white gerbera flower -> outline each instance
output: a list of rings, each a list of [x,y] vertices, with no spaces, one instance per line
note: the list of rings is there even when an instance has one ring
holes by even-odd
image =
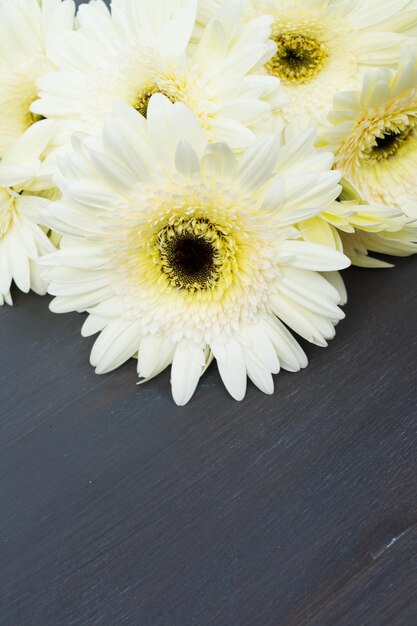
[[[172,101],[180,101],[188,106],[195,114],[211,140],[227,141],[235,150],[242,150],[254,140],[254,131],[268,121],[272,110],[280,107],[288,101],[280,89],[278,80],[253,73],[274,53],[274,45],[269,41],[271,17],[262,16],[242,25],[239,20],[240,3],[234,0],[221,9],[207,25],[197,46],[189,44],[195,25],[197,0],[112,0],[111,13],[100,0],[80,7],[78,15],[80,29],[61,40],[54,50],[53,59],[61,71],[42,77],[39,81],[42,99],[33,108],[38,114],[59,119],[72,130],[76,129],[88,132],[99,132],[105,116],[116,101],[126,102],[146,116],[149,99],[153,93],[162,93]]]
[[[372,233],[361,230],[355,230],[354,234],[341,233],[344,252],[351,260],[352,264],[360,267],[371,268],[383,268],[392,267],[392,264],[369,255],[370,252],[391,256],[402,257],[406,257],[416,253],[417,243],[417,233],[416,224],[404,225],[399,231],[390,231],[386,230],[378,233]]]
[[[417,3],[413,0],[291,0],[245,0],[246,18],[251,20],[256,15],[268,14],[273,15],[272,38],[277,45],[277,52],[266,65],[267,73],[279,78],[285,91],[291,98],[291,105],[284,111],[288,120],[304,125],[312,121],[323,123],[331,107],[334,95],[339,92],[357,88],[365,69],[369,67],[394,67],[399,58],[401,47],[410,41],[410,34],[415,32],[417,21]],[[205,24],[222,0],[200,0],[199,21]]]
[[[50,293],[56,297],[51,306],[53,312],[88,311],[90,315],[83,328],[84,336],[102,331],[92,350],[91,361],[98,373],[108,372],[138,353],[138,375],[148,380],[172,363],[172,388],[175,401],[181,405],[189,401],[205,368],[214,356],[223,380],[232,397],[242,399],[245,394],[247,374],[262,391],[273,392],[273,374],[282,367],[294,372],[307,364],[305,355],[282,322],[313,343],[323,346],[335,334],[334,324],[344,316],[338,306],[340,294],[320,273],[347,267],[349,259],[331,249],[290,238],[299,236],[291,222],[317,213],[322,205],[340,194],[337,172],[311,178],[301,189],[296,177],[272,173],[289,160],[298,163],[299,177],[303,176],[304,164],[311,156],[302,144],[297,152],[281,151],[278,138],[271,134],[256,141],[238,160],[226,143],[210,144],[193,114],[182,103],[173,104],[161,94],[152,96],[145,119],[129,106],[120,103],[105,125],[102,140],[84,136],[74,138],[75,152],[61,162],[63,177],[57,180],[64,198],[54,205],[48,221],[51,227],[62,234],[61,250],[46,259]]]
[[[75,6],[72,0],[3,0],[0,4],[0,159],[13,145],[30,126],[40,119],[39,115],[33,111],[32,104],[38,97],[36,81],[39,76],[54,69],[48,54],[54,39],[60,40],[64,32],[73,28]]]
[[[361,91],[342,93],[335,98],[333,111],[329,117],[334,126],[323,135],[325,145],[336,153],[336,166],[341,169],[346,178],[355,184],[365,199],[369,202],[402,208],[412,218],[417,218],[417,187],[416,182],[417,160],[417,55],[414,49],[404,50],[398,69],[394,71],[387,69],[371,70],[365,75]]]
[[[417,223],[408,217],[399,209],[376,205],[368,205],[361,197],[358,191],[346,181],[342,181],[343,190],[337,201],[333,202],[322,214],[305,221],[298,225],[305,240],[311,242],[334,247],[343,252],[351,259],[352,264],[364,267],[391,267],[388,263],[369,256],[369,251],[394,256],[408,256],[417,252]]]
[[[48,165],[42,158],[46,146],[53,135],[55,124],[48,120],[43,120],[29,128],[15,145],[5,153],[0,163],[0,304],[6,303],[12,304],[10,292],[12,280],[23,293],[32,290],[41,295],[46,293],[45,284],[39,273],[37,261],[42,255],[52,252],[54,248],[41,226],[41,211],[46,209],[49,200],[40,196],[38,188],[45,175],[49,176]]]
[[[304,240],[310,242],[332,247],[344,253],[357,263],[358,257],[356,251],[351,255],[355,241],[363,251],[365,240],[369,245],[369,251],[400,256],[407,256],[416,252],[415,242],[417,235],[416,225],[399,209],[376,205],[370,205],[363,200],[356,188],[345,180],[341,180],[342,190],[338,199],[324,203],[325,208],[320,214],[298,223],[297,226]],[[316,131],[313,127],[297,134],[293,125],[287,125],[281,134],[282,146],[279,172],[297,181],[300,195],[305,184],[308,188],[310,176],[315,177],[318,188],[322,180],[325,185],[327,173],[332,166],[333,154],[315,149]],[[302,146],[309,158],[305,158],[303,176],[300,175],[298,162],[284,156],[287,150],[290,154],[298,154]],[[368,266],[387,266],[381,262],[368,257],[365,262]]]

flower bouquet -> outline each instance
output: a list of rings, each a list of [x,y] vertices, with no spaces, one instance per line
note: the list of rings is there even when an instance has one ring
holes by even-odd
[[[351,264],[368,268],[388,268],[389,262],[373,255],[407,256],[417,251],[417,0],[159,0],[112,0],[110,7],[100,0],[76,8],[72,0],[0,0],[0,303],[12,304],[10,289],[13,281],[19,290],[54,295],[50,308],[54,313],[87,312],[82,336],[98,335],[91,353],[91,363],[101,375],[135,357],[140,381],[149,381],[170,365],[173,399],[181,406],[189,401],[206,369],[215,360],[224,385],[236,401],[244,397],[248,378],[265,393],[273,393],[273,375],[284,369],[295,373],[307,365],[307,357],[293,334],[324,348],[334,336],[347,296],[340,272]]]

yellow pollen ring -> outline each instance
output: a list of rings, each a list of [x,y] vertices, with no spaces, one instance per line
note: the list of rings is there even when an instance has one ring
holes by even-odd
[[[153,260],[172,288],[192,292],[202,292],[216,289],[220,283],[225,281],[224,286],[229,282],[227,278],[231,272],[230,264],[234,261],[236,245],[234,239],[219,227],[202,218],[179,218],[173,223],[169,223],[159,230],[150,246],[153,251]]]
[[[369,162],[382,162],[396,156],[400,150],[415,134],[415,128],[411,125],[404,128],[393,128],[385,129],[377,135],[373,136],[373,144],[364,153],[365,160]]]
[[[278,77],[285,83],[298,84],[308,83],[313,79],[322,71],[326,64],[328,57],[327,47],[314,36],[290,32],[288,33],[279,33],[271,37],[277,44],[277,51],[270,61],[266,64],[266,68],[269,73]]]
[[[40,121],[46,119],[41,115],[40,115],[33,113],[30,111],[29,110],[28,117],[28,126],[30,126]]]
[[[143,89],[132,105],[143,117],[147,118],[147,113],[149,102],[152,96],[156,94],[162,94],[166,96],[170,101],[174,103],[175,99],[169,94],[162,91],[159,87],[155,85],[151,85]]]

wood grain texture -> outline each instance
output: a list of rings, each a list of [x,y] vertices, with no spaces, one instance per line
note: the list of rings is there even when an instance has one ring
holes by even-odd
[[[245,402],[236,403],[224,392],[215,367],[210,368],[191,403],[180,410],[170,398],[169,371],[145,386],[137,387],[133,362],[105,377],[95,376],[87,361],[92,341],[80,338],[81,315],[56,316],[47,311],[48,299],[15,293],[15,308],[1,308],[0,423],[0,622],[1,626],[134,625],[144,626],[407,625],[415,624],[417,568],[416,431],[416,262],[410,259],[387,271],[348,270],[345,274],[350,294],[346,320],[339,325],[337,337],[326,350],[307,346],[311,366],[299,374],[282,373],[276,379],[276,394],[269,398],[250,386]]]
[[[214,366],[209,370],[190,405],[180,410],[170,398],[169,371],[145,386],[137,387],[133,362],[105,377],[96,377],[87,361],[92,341],[80,339],[81,315],[55,316],[47,311],[48,299],[14,293],[16,307],[0,309],[0,626],[32,626],[411,626],[416,623],[417,607],[416,315],[417,311],[416,261],[406,259],[391,271],[346,271],[350,297],[346,320],[339,325],[337,337],[326,350],[307,346],[311,366],[302,373],[278,375],[275,395],[267,398],[250,385],[246,400],[238,405],[225,393]]]

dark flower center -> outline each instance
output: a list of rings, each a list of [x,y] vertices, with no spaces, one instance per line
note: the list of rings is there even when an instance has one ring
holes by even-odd
[[[378,161],[380,162],[395,156],[403,145],[414,135],[414,130],[411,125],[403,130],[388,130],[379,137],[375,137],[375,143],[366,156],[372,161]]]
[[[160,266],[161,270],[168,278],[173,287],[190,291],[199,291],[211,289],[217,285],[221,275],[224,262],[229,253],[227,236],[213,224],[202,218],[180,218],[177,222],[167,225],[160,230],[157,236],[156,243],[158,254],[157,262]]]
[[[167,260],[178,275],[182,277],[185,281],[189,281],[203,283],[210,277],[214,268],[213,263],[215,252],[211,243],[202,237],[198,237],[190,235],[185,235],[173,240],[166,246]]]

